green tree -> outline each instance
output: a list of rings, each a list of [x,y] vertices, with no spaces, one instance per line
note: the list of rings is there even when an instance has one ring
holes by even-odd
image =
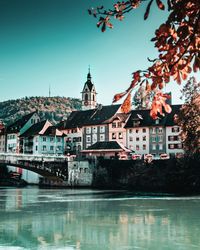
[[[199,153],[200,151],[200,81],[198,84],[197,82],[194,77],[190,78],[183,88],[182,92],[182,96],[185,100],[185,102],[180,111],[178,115],[175,116],[175,120],[181,127],[181,137],[183,142],[184,148],[186,153],[190,155],[190,154]]]

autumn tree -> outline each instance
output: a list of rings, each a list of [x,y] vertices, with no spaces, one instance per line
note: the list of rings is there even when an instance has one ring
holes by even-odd
[[[148,69],[139,69],[133,73],[133,77],[129,87],[123,92],[115,95],[113,101],[114,102],[129,94],[132,89],[141,84],[145,85],[145,92],[155,91],[151,109],[151,116],[156,120],[158,113],[164,116],[163,107],[166,112],[170,112],[171,110],[170,106],[166,104],[166,101],[169,96],[162,93],[163,86],[173,79],[179,84],[184,80],[186,80],[191,72],[196,72],[200,70],[200,0],[129,0],[127,1],[119,1],[115,3],[111,9],[105,9],[103,6],[95,8],[89,9],[89,14],[95,16],[93,17],[98,18],[97,27],[101,27],[103,33],[107,28],[113,28],[112,21],[112,17],[120,21],[124,19],[126,14],[131,12],[143,4],[147,4],[144,16],[145,21],[148,18],[152,4],[155,2],[160,10],[164,10],[167,6],[169,13],[169,15],[165,23],[162,23],[159,28],[155,32],[155,36],[151,39],[158,51],[158,57],[149,61],[153,64]]]
[[[145,91],[145,86],[140,86],[135,92],[133,96],[132,105],[135,107],[133,108],[140,109],[150,109],[152,104],[153,96],[153,91],[148,91],[150,92]]]
[[[190,78],[183,88],[182,92],[182,96],[185,100],[185,102],[180,111],[178,115],[175,116],[175,120],[181,128],[181,134],[180,134],[182,139],[185,151],[187,154],[191,154],[200,152],[200,81],[198,84],[194,77]]]

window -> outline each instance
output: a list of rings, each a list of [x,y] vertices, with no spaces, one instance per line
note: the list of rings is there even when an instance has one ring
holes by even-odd
[[[86,92],[85,97],[85,101],[88,101],[88,94]],[[87,91],[87,90],[86,89],[86,91]]]
[[[139,137],[136,137],[136,141],[139,141]]]
[[[59,152],[61,150],[61,146],[58,146],[57,149]]]
[[[163,150],[163,144],[159,144],[159,150]]]
[[[50,146],[50,151],[53,151],[54,150],[54,146]]]
[[[118,137],[119,139],[123,139],[123,134],[120,132],[119,131]]]
[[[116,122],[113,122],[112,124],[112,128],[116,128]]]
[[[53,142],[54,141],[54,137],[50,137],[50,142]]]
[[[105,126],[100,126],[100,133],[104,133],[105,131]]]
[[[86,144],[86,148],[90,147],[92,145],[90,144]]]
[[[38,146],[35,146],[35,151],[38,151]]]
[[[170,149],[174,149],[174,144],[169,144],[168,147]]]
[[[163,133],[163,128],[159,127],[158,129],[158,133]]]
[[[133,141],[133,137],[131,135],[129,138],[130,143],[131,142]]]
[[[87,142],[91,142],[91,136],[87,136],[86,139]]]
[[[138,127],[140,125],[140,121],[133,121],[133,127]]]
[[[70,137],[66,138],[67,143],[68,142],[71,142],[73,140],[71,139],[73,138]]]
[[[112,133],[112,139],[116,139],[116,133]]]
[[[93,127],[93,129],[92,127],[93,133],[97,133],[97,127]]]
[[[34,124],[34,119],[31,119],[31,124]]]
[[[147,145],[143,144],[143,150],[146,150],[146,146]]]
[[[104,135],[100,135],[100,141],[104,141],[105,139],[105,135],[103,134]]]
[[[94,143],[98,142],[97,141],[97,134],[93,134],[92,137],[93,144]]]
[[[163,137],[164,136],[160,135],[158,137],[158,142],[162,142],[163,141]]]
[[[156,132],[156,128],[152,128],[152,133],[155,134]]]
[[[152,144],[152,150],[156,150],[156,144]]]
[[[91,127],[87,127],[86,130],[86,134],[90,134],[91,132]]]
[[[143,128],[142,131],[144,133],[146,133],[146,128]]]
[[[159,119],[156,119],[155,122],[156,125],[160,124],[159,123]]]
[[[43,137],[43,141],[47,142],[46,141],[46,137]]]
[[[43,151],[46,151],[46,145],[42,145],[44,146],[42,147]]]
[[[57,139],[57,142],[61,142],[61,138],[59,136]]]
[[[172,132],[175,133],[179,132],[180,130],[180,128],[178,127],[172,127]]]
[[[154,136],[152,136],[152,142],[156,142],[156,137]]]
[[[136,129],[136,133],[139,133],[139,129]]]
[[[136,145],[136,150],[139,150],[140,149],[139,145]]]
[[[168,140],[170,141],[174,141],[174,136],[168,136]]]
[[[129,129],[129,133],[132,133],[132,129]]]
[[[118,128],[121,128],[122,126],[122,122],[118,122]]]
[[[143,136],[143,141],[146,141],[146,136]]]

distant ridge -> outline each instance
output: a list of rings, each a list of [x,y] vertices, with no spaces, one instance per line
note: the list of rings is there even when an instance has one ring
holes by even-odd
[[[40,97],[36,96],[38,97],[26,97],[19,99],[0,102],[0,120],[1,120],[7,125],[12,123],[23,116],[29,113],[37,110],[39,114],[42,119],[47,119],[55,123],[67,118],[72,111],[81,109],[81,100],[76,98],[62,97],[57,96],[53,97]]]

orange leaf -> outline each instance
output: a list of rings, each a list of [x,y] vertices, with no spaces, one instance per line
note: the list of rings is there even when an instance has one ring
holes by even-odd
[[[157,5],[159,9],[164,10],[165,8],[165,7],[161,0],[156,0]]]
[[[116,94],[113,98],[113,103],[118,101],[119,100],[124,96],[128,93],[127,92],[124,92]]]

